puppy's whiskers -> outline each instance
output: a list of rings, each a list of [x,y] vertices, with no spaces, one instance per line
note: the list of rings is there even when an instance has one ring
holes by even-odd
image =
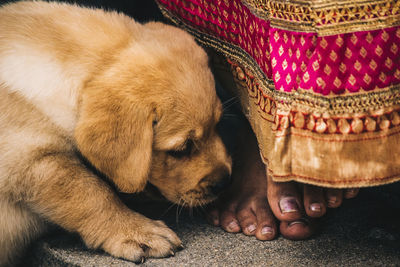
[[[223,103],[223,111],[224,113],[227,109],[236,104],[240,101],[239,100],[237,97],[234,97],[232,101],[229,101],[231,102],[224,105]],[[225,103],[228,102],[227,100]]]
[[[203,203],[200,201],[199,200],[196,206],[196,207],[202,214],[204,212],[205,214],[205,209]]]
[[[232,97],[226,100],[222,103],[223,108],[224,107],[230,103],[231,102],[237,99],[239,97],[235,96],[233,97]]]
[[[237,117],[237,115],[235,114],[225,113],[224,112],[222,117],[224,118],[225,117]]]
[[[176,215],[175,213],[176,217],[176,222],[178,225],[179,221],[179,209],[183,200],[180,198],[176,207]]]
[[[177,206],[179,205],[175,203],[172,203],[164,212],[160,217],[161,218],[165,216],[168,212],[169,211],[176,205]]]
[[[193,215],[193,204],[194,200],[192,199],[190,200],[189,209],[189,215],[192,220],[194,216]]]
[[[184,208],[187,203],[183,198],[182,201],[183,202],[180,209],[178,213],[178,218],[182,212]]]
[[[196,209],[197,212],[201,214],[200,215],[204,216],[206,213],[206,211],[204,205],[205,205],[204,202],[203,202],[199,200],[197,200]]]

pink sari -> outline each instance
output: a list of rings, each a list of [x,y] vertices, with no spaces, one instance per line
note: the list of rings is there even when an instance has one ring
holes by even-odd
[[[258,140],[262,158],[267,166],[268,173],[276,182],[293,180],[316,185],[341,188],[380,185],[400,180],[400,1],[394,0],[300,0],[294,1],[272,0],[157,0],[160,8],[167,17],[194,35],[199,42],[215,49],[224,55],[229,64],[237,85],[237,93],[240,97],[242,107],[250,122]]]

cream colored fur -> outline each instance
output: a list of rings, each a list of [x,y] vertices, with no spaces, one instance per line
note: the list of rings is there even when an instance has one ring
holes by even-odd
[[[14,264],[27,245],[47,229],[46,222],[52,222],[70,231],[79,233],[89,248],[101,248],[112,255],[139,262],[146,257],[161,257],[170,255],[182,242],[162,221],[154,221],[130,210],[119,200],[113,189],[81,161],[80,154],[114,183],[118,190],[131,193],[142,191],[147,183],[155,185],[165,197],[174,202],[192,206],[204,204],[216,198],[209,189],[231,171],[231,161],[215,129],[222,112],[221,104],[215,95],[214,84],[205,53],[188,34],[176,28],[158,23],[139,24],[122,14],[64,4],[40,2],[20,2],[0,7],[0,237],[0,267]]]

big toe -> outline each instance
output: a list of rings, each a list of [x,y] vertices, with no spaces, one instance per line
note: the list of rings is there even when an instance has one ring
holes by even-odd
[[[268,199],[271,209],[276,218],[281,221],[294,221],[300,219],[304,210],[302,204],[301,197],[297,189],[296,184],[290,182],[288,183],[279,183],[275,182],[268,176],[268,187],[267,191]]]
[[[312,220],[304,218],[290,222],[281,222],[280,227],[280,231],[283,237],[293,240],[303,240],[309,238],[314,233],[315,229],[315,222]]]

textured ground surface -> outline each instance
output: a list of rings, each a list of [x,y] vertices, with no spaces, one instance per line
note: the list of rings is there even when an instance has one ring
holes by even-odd
[[[208,225],[197,211],[191,217],[188,211],[182,211],[177,222],[175,208],[162,215],[168,207],[155,203],[140,204],[138,210],[152,210],[146,214],[151,218],[163,219],[169,226],[175,230],[184,242],[185,249],[179,252],[173,257],[165,259],[148,259],[142,266],[263,266],[267,265],[282,266],[400,266],[400,184],[396,184],[377,189],[367,189],[362,191],[357,199],[345,202],[344,206],[336,210],[330,210],[328,215],[322,221],[323,226],[314,238],[304,241],[289,241],[280,237],[272,242],[262,242],[240,234],[229,234],[220,229]],[[26,258],[24,266],[137,266],[133,263],[111,257],[100,251],[93,252],[86,249],[81,242],[79,237],[58,231],[40,240],[32,246],[30,255]]]

